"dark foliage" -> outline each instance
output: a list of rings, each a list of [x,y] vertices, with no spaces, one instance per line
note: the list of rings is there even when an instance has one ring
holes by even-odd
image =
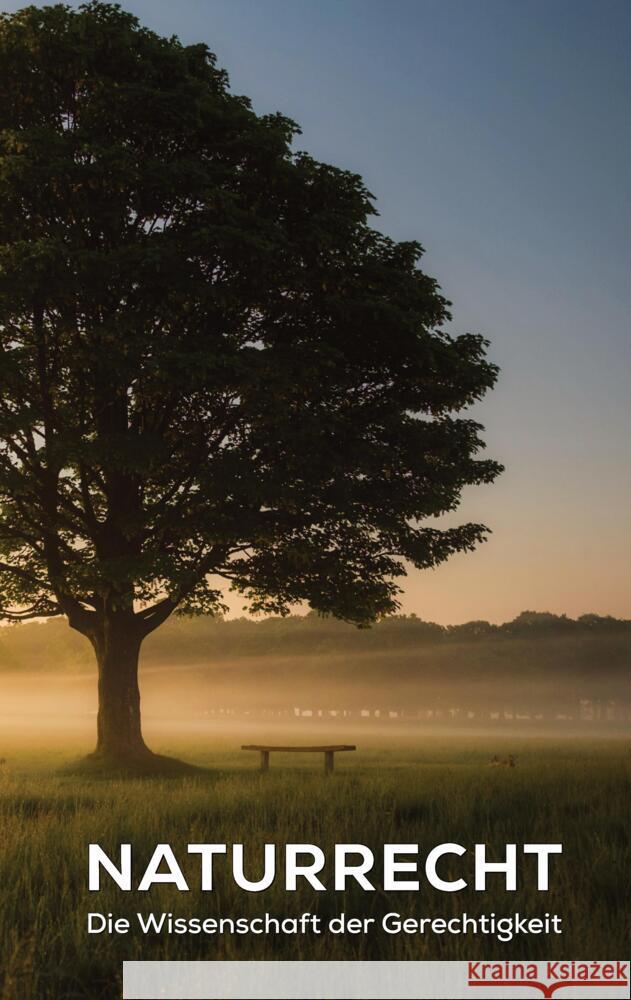
[[[29,7],[0,21],[0,615],[10,620],[63,614],[93,642],[104,678],[125,661],[127,696],[117,687],[118,701],[136,697],[133,665],[141,640],[174,612],[218,611],[224,584],[242,591],[253,609],[284,614],[295,600],[362,626],[394,610],[404,564],[428,568],[484,539],[484,525],[466,524],[441,530],[426,521],[457,507],[463,486],[493,481],[501,467],[479,456],[481,427],[459,413],[480,398],[497,379],[482,336],[447,334],[448,305],[434,281],[419,269],[420,244],[394,242],[369,226],[373,203],[360,177],[291,150],[297,126],[279,114],[256,116],[247,99],[231,94],[226,76],[204,45],[186,46],[148,31],[116,5],[94,2],[79,7]]]

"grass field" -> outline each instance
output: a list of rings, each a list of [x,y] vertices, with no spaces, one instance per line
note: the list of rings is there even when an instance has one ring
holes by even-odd
[[[257,773],[258,757],[234,749],[242,741],[228,733],[208,747],[170,740],[153,741],[154,749],[179,755],[210,769],[191,778],[120,781],[88,780],[59,776],[57,769],[78,751],[74,742],[56,753],[11,746],[0,772],[0,960],[3,973],[2,1000],[33,998],[111,998],[120,996],[122,958],[299,958],[304,959],[623,958],[631,936],[628,891],[630,869],[629,742],[621,739],[591,741],[410,734],[395,741],[378,735],[357,737],[359,753],[342,755],[333,779],[321,775],[321,757],[274,757],[270,774]],[[169,842],[183,858],[187,842],[246,843],[262,862],[263,843],[312,842],[329,852],[335,842],[361,842],[379,854],[384,842],[420,843],[421,855],[437,843],[454,841],[468,847],[482,841],[500,857],[507,842],[563,842],[564,855],[551,861],[550,891],[537,893],[533,858],[515,893],[505,893],[502,878],[490,876],[487,892],[440,893],[421,881],[421,892],[316,892],[308,888],[286,894],[281,878],[264,893],[245,893],[233,884],[226,861],[217,864],[214,891],[180,893],[172,886],[157,886],[144,893],[125,893],[109,884],[98,894],[87,891],[87,843],[97,841],[116,858],[120,842],[132,842],[136,859],[146,862],[157,842]],[[492,913],[540,916],[547,911],[563,918],[562,936],[521,937],[503,945],[493,937],[386,934],[379,930],[354,936],[143,936],[136,925],[126,937],[87,936],[87,912],[98,911],[123,916],[167,910],[178,916],[289,916],[311,911],[326,919],[339,912],[378,919],[389,910],[416,916]],[[487,766],[491,753],[517,753],[515,770]],[[183,866],[192,886],[196,886],[199,858]],[[467,876],[466,859],[443,869]]]

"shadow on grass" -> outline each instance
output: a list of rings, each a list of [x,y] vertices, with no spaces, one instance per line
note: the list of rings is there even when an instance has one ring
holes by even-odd
[[[258,767],[254,768],[209,764],[204,766],[194,765],[176,758],[159,754],[153,754],[134,759],[119,760],[105,759],[93,753],[67,762],[54,772],[62,778],[75,778],[88,781],[97,780],[109,781],[116,780],[163,780],[168,779],[192,781],[196,784],[213,785],[227,779],[236,779],[254,788],[276,785],[298,777],[303,780],[327,783],[345,782],[348,778],[357,776],[342,773],[331,778],[317,769],[302,769],[289,766],[285,768],[279,766],[274,772],[262,773]]]
[[[212,774],[209,770],[169,756],[148,752],[139,756],[120,758],[104,757],[96,753],[70,761],[57,771],[59,775],[86,779],[119,780],[144,778],[151,779],[204,777]]]

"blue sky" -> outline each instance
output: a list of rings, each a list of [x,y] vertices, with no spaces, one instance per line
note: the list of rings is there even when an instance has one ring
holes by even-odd
[[[631,616],[630,539],[631,464],[629,460],[631,317],[631,4],[608,0],[387,0],[132,0],[123,5],[160,33],[179,35],[183,42],[205,41],[228,71],[234,92],[249,94],[257,112],[281,110],[303,126],[297,145],[319,158],[360,172],[377,199],[379,228],[399,239],[416,238],[426,247],[425,266],[453,302],[454,331],[482,331],[492,340],[491,357],[502,367],[501,382],[475,414],[486,424],[489,452],[508,466],[501,482],[466,494],[461,515],[486,521],[494,530],[491,540],[474,555],[459,556],[437,571],[409,576],[403,608],[444,623],[482,617],[500,621],[526,608],[578,614],[587,611]],[[0,1],[6,11],[23,5]]]

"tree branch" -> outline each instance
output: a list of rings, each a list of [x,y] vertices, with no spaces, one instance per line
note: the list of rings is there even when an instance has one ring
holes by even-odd
[[[15,575],[26,582],[39,588],[45,587],[47,584],[23,568],[15,566],[11,564],[0,561],[0,572],[7,572]]]
[[[169,595],[152,606],[136,614],[136,618],[142,635],[145,636],[163,624],[178,606],[194,589],[214,567],[218,560],[225,558],[226,552],[225,547],[215,545],[211,549],[192,572],[186,582],[182,584],[173,595]]]
[[[52,604],[45,608],[37,608],[35,605],[21,612],[14,612],[0,606],[0,618],[15,622],[29,620],[46,617],[50,617],[63,615],[64,611],[57,605]]]

